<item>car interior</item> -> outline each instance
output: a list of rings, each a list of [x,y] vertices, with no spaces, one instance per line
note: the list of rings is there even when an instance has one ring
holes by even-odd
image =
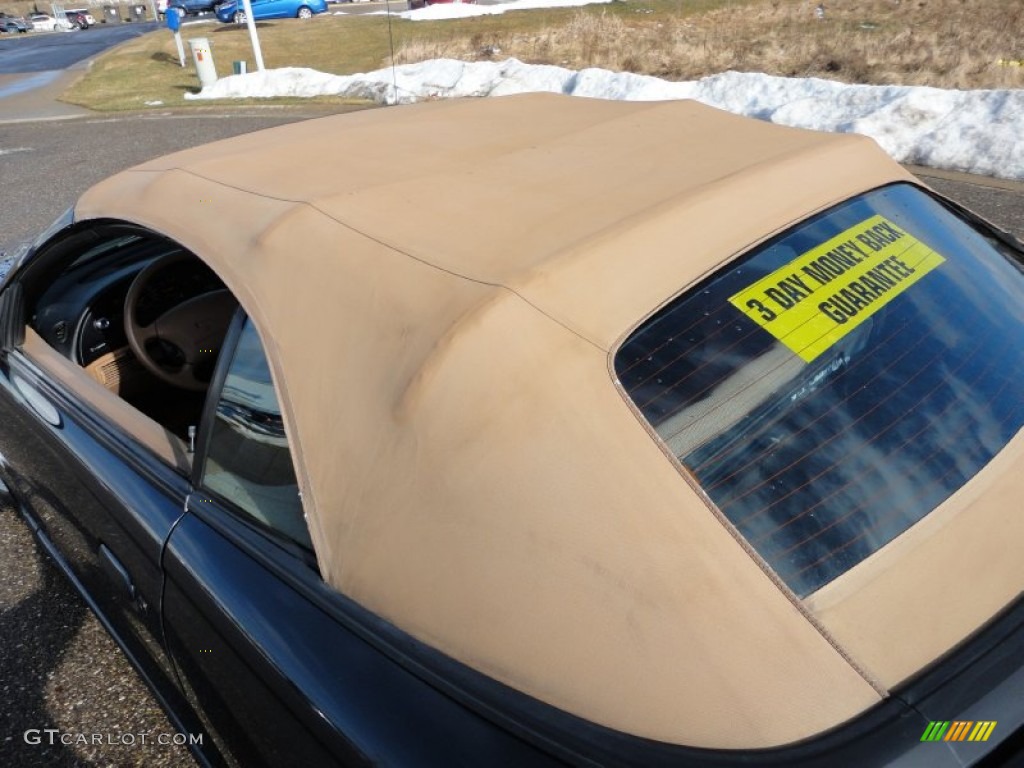
[[[206,264],[178,244],[137,227],[115,223],[90,223],[88,227],[75,228],[40,255],[23,279],[28,326],[46,345],[84,372],[92,380],[187,444],[198,425],[217,357],[238,304],[232,294]]]

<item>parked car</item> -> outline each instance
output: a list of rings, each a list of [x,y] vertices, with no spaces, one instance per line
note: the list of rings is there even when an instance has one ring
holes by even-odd
[[[4,12],[0,12],[0,32],[11,33],[26,33],[32,26],[26,19],[13,16]]]
[[[461,3],[475,3],[475,0],[408,0],[408,6],[409,10],[421,9],[436,4]]]
[[[167,9],[176,9],[182,17],[189,15],[198,15],[213,12],[219,0],[169,0],[163,12],[166,13]]]
[[[255,20],[263,20],[281,18],[298,18],[307,19],[313,16],[327,11],[327,5],[326,0],[252,0],[251,5]],[[227,0],[216,7],[216,16],[221,22],[230,23],[245,23],[246,19],[243,3],[234,0]]]
[[[59,19],[44,13],[33,13],[27,18],[33,29],[37,31],[48,31],[67,30],[72,29],[72,25],[65,19]]]
[[[65,10],[65,15],[68,21],[76,28],[84,30],[96,24],[95,18],[86,9]]]
[[[26,520],[154,689],[202,762],[239,765],[706,766],[962,765],[1021,756],[1024,659],[1024,521],[1017,501],[1024,493],[1024,248],[1013,238],[926,188],[867,139],[791,129],[726,114],[693,102],[632,103],[537,94],[369,110],[274,128],[149,161],[96,185],[22,257],[0,285],[0,475]],[[340,134],[360,152],[324,152]]]

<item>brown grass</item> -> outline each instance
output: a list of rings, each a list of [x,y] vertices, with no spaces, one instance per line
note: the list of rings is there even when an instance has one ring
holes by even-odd
[[[293,19],[258,23],[267,67],[308,67],[336,74],[353,74],[388,66],[390,25],[399,63],[442,57],[476,60],[513,58],[574,68],[599,67],[685,81],[728,70],[755,71],[787,76],[818,76],[851,83],[908,84],[960,88],[1024,88],[1024,67],[996,63],[1024,61],[1024,1],[1012,0],[828,0],[825,20],[815,19],[816,0],[633,0],[580,8],[527,11],[455,21],[415,22],[376,16],[320,16],[308,22]],[[153,105],[200,106],[182,99],[183,92],[199,90],[193,67],[179,67],[172,37],[165,28],[127,42],[95,59],[85,77],[62,98],[96,110],[131,110]],[[215,24],[186,28],[182,37],[208,36],[221,75],[230,74],[233,60],[253,60],[246,28]]]
[[[693,3],[652,0],[591,7],[574,11],[569,21],[530,31],[493,24],[474,33],[437,40],[416,39],[397,50],[398,62],[412,62],[442,56],[471,60],[517,58],[527,62],[555,64],[573,68],[593,66],[684,81],[727,70],[754,71],[786,76],[816,76],[853,83],[929,85],[950,88],[1011,88],[1024,86],[1024,3],[1017,0],[825,0],[825,19],[818,20],[811,0],[733,0],[726,7],[702,11]]]

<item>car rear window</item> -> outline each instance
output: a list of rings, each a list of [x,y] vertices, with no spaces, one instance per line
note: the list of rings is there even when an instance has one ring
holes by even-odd
[[[783,233],[670,303],[631,334],[614,357],[616,375],[638,409],[726,517],[792,590],[802,597],[814,592],[894,539],[952,495],[992,459],[1024,424],[1024,281],[1019,253],[1002,241],[981,234],[923,191],[902,183],[851,199]]]

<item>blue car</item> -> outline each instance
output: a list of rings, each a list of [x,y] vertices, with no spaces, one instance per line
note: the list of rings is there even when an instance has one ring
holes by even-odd
[[[251,4],[254,19],[259,20],[282,18],[310,18],[315,14],[326,12],[327,8],[326,0],[252,0]],[[246,17],[243,4],[238,0],[230,0],[216,7],[216,15],[219,20],[226,23],[245,23]]]

